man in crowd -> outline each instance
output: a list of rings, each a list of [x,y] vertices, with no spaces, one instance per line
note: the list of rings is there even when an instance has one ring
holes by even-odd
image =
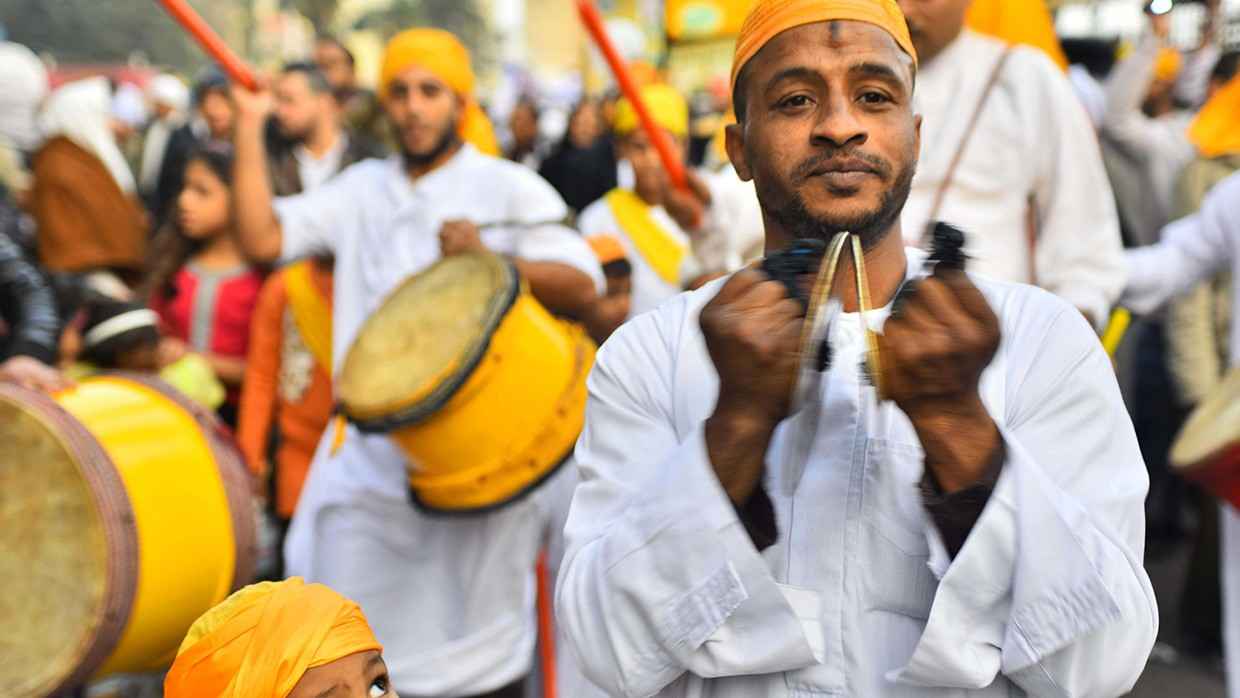
[[[366,158],[379,156],[379,148],[366,137],[355,133],[341,122],[339,106],[325,77],[312,63],[291,63],[284,68],[274,86],[275,108],[272,123],[274,130],[270,152],[274,195],[285,196],[315,189],[345,168]]]
[[[563,220],[568,209],[547,183],[522,166],[480,153],[473,143],[494,144],[494,135],[472,96],[474,81],[468,52],[451,33],[416,28],[397,35],[386,48],[380,78],[381,100],[400,145],[400,155],[356,164],[316,190],[272,201],[262,135],[271,96],[234,90],[239,113],[234,193],[242,246],[255,261],[269,262],[331,252],[336,260],[332,310],[332,362],[338,369],[367,315],[402,280],[446,256],[487,249],[509,255],[536,298],[554,313],[583,318],[603,286],[602,274],[590,247],[574,232],[550,221]],[[520,502],[485,513],[444,519],[414,507],[408,500],[407,459],[385,435],[365,435],[349,426],[340,443],[331,431],[321,440],[284,549],[289,572],[328,584],[358,601],[376,627],[398,692],[419,696],[519,696],[531,667],[536,625],[533,610],[534,560],[545,536],[558,529],[574,470],[570,464]],[[514,220],[528,223],[516,226],[487,224]]]
[[[170,74],[161,74],[151,79],[147,86],[146,93],[153,117],[144,134],[140,161],[138,184],[140,193],[149,206],[153,205],[161,172],[172,134],[183,125],[188,116],[190,97],[189,91],[179,78]]]
[[[568,548],[559,574],[557,613],[588,676],[610,695],[735,697],[828,695],[895,696],[1120,695],[1134,686],[1154,642],[1158,621],[1153,592],[1142,565],[1145,470],[1107,356],[1082,316],[1063,300],[1027,286],[982,280],[941,264],[923,278],[924,252],[904,249],[900,218],[924,139],[912,105],[918,55],[895,0],[759,0],[741,28],[731,75],[738,123],[728,128],[728,153],[742,178],[755,180],[764,215],[768,255],[806,237],[829,241],[847,230],[864,252],[841,261],[836,289],[844,313],[826,327],[825,373],[796,409],[791,398],[800,371],[804,306],[787,296],[786,286],[751,268],[672,301],[620,328],[598,354],[577,458],[581,474],[565,532]]]
[[[359,134],[363,134],[376,142],[383,143],[390,139],[383,120],[383,110],[374,93],[358,85],[355,56],[339,39],[324,35],[315,40],[314,61],[330,86],[340,108],[344,124]]]
[[[1069,301],[1101,330],[1124,283],[1118,220],[1093,128],[1063,72],[1042,52],[1028,46],[1012,46],[964,27],[971,0],[900,0],[921,61],[915,98],[916,111],[924,117],[922,150],[911,196],[902,216],[905,239],[914,246],[924,242],[928,222],[942,220],[972,232],[970,251],[975,271],[1002,280],[1033,283]],[[1010,0],[1002,6],[1033,4],[1033,0]]]

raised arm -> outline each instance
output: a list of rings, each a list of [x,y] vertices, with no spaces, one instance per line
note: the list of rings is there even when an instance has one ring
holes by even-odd
[[[283,229],[273,207],[273,196],[263,135],[264,126],[272,107],[272,99],[269,90],[253,93],[239,86],[233,86],[233,95],[237,116],[234,138],[235,152],[234,175],[232,190],[238,240],[244,254],[255,263],[268,264],[275,262],[280,256],[283,243]]]

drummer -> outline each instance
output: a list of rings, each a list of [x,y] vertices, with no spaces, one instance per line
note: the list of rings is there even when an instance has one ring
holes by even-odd
[[[384,51],[379,95],[401,144],[398,156],[355,164],[312,193],[272,201],[261,130],[272,100],[268,93],[233,92],[238,106],[236,179],[234,187],[242,248],[256,261],[271,262],[330,252],[336,257],[332,350],[337,371],[365,318],[398,283],[444,256],[487,249],[510,257],[538,300],[555,314],[582,318],[603,287],[602,269],[582,238],[559,223],[569,215],[566,205],[549,185],[525,167],[494,157],[495,142],[489,123],[472,97],[474,79],[467,50],[451,33],[433,29],[412,29],[395,36]],[[287,572],[327,584],[361,603],[383,644],[395,686],[401,694],[421,696],[517,696],[531,668],[535,631],[533,563],[544,537],[558,531],[573,469],[565,467],[532,495],[491,513],[443,518],[424,513],[409,504],[405,458],[385,436],[364,436],[350,426],[337,450],[331,428],[320,443],[286,545]]]
[[[1240,279],[1240,172],[1217,185],[1208,195],[1199,213],[1169,224],[1163,231],[1158,244],[1127,251],[1129,282],[1120,302],[1136,312],[1149,313],[1179,294],[1187,293],[1200,283],[1226,271],[1231,271],[1233,280]],[[1240,698],[1240,512],[1225,502],[1220,505],[1222,586],[1224,621],[1224,650],[1229,697]],[[1238,76],[1226,89],[1231,89],[1233,102],[1217,136],[1230,139],[1233,147],[1240,147],[1240,132],[1234,127],[1240,117],[1240,80]],[[1229,341],[1230,366],[1240,368],[1240,322],[1232,321]],[[1232,281],[1233,308],[1240,308],[1240,285]],[[1209,146],[1198,141],[1198,149],[1209,153]],[[1209,102],[1201,117],[1210,115]]]

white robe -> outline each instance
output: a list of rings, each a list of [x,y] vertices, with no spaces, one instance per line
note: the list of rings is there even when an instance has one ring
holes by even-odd
[[[702,427],[717,399],[718,380],[699,328],[698,314],[722,282],[685,294],[619,329],[601,350],[591,377],[587,422],[576,452],[581,475],[565,531],[568,548],[558,579],[556,614],[586,672],[611,695],[711,698],[874,696],[1116,696],[1135,684],[1154,641],[1158,624],[1155,598],[1142,564],[1147,475],[1108,360],[1091,329],[1071,306],[1035,288],[975,279],[1002,323],[1003,342],[980,384],[981,396],[1005,439],[1007,457],[996,488],[960,553],[950,559],[918,496],[923,454],[909,419],[891,403],[880,404],[857,376],[865,342],[856,315],[845,315],[834,325],[832,370],[823,382],[822,411],[810,463],[802,466],[789,456],[790,435],[803,416],[782,423],[768,452],[765,485],[775,505],[779,542],[760,554],[750,540],[708,462]],[[880,309],[868,318],[876,327],[888,312]],[[910,251],[910,267],[921,264],[922,252]]]
[[[1127,251],[1129,282],[1122,301],[1136,312],[1148,314],[1176,296],[1187,292],[1202,282],[1224,271],[1230,271],[1235,279],[1240,279],[1240,174],[1235,174],[1217,185],[1208,195],[1198,213],[1170,224],[1163,230],[1159,244]],[[1220,550],[1223,588],[1225,661],[1230,698],[1240,698],[1240,513],[1231,505],[1222,502]],[[1240,322],[1232,322],[1230,336],[1230,360],[1233,367],[1240,366]],[[1233,284],[1234,307],[1240,307],[1240,285]]]
[[[1035,283],[1089,314],[1101,328],[1124,284],[1121,242],[1115,205],[1091,123],[1065,75],[1040,51],[1027,47],[1015,47],[1005,67],[999,84],[989,99],[937,218],[957,225],[969,233],[970,269],[998,280]],[[916,111],[924,117],[918,169],[902,220],[907,243],[919,245],[935,198],[1004,44],[967,30],[941,54],[919,67],[914,102]],[[1036,219],[1036,251],[1031,262],[1028,220],[1031,207]]]
[[[558,532],[576,472],[571,463],[529,496],[496,511],[475,516],[433,517],[409,504],[405,458],[384,435],[363,435],[350,426],[342,449],[330,456],[331,429],[320,443],[286,543],[287,573],[327,584],[360,603],[382,644],[395,687],[406,694],[442,696],[472,695],[497,689],[529,673],[536,634],[534,564],[541,545]],[[520,165],[483,155],[467,144],[451,161],[413,182],[408,178],[399,157],[357,163],[314,191],[275,202],[284,233],[282,256],[287,260],[319,252],[333,252],[336,259],[333,306],[333,356],[337,370],[362,323],[398,283],[440,258],[438,232],[445,219],[462,218],[481,224],[500,221],[553,222],[567,216],[567,206],[546,182]],[[592,251],[576,233],[555,223],[527,228],[484,229],[483,242],[492,250],[533,260],[563,262],[587,273],[601,292],[604,278]]]

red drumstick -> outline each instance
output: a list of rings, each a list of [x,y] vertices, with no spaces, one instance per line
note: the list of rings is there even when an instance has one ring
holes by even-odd
[[[168,12],[200,45],[208,55],[214,59],[233,81],[241,85],[252,92],[257,92],[259,88],[257,80],[248,65],[230,49],[224,41],[189,4],[186,0],[157,0]]]
[[[658,127],[647,108],[625,62],[621,57],[606,32],[603,19],[591,0],[578,0],[577,5],[583,24],[606,60],[623,94],[633,106],[642,126],[655,148],[673,184],[679,189],[688,191],[688,183],[681,158],[677,157],[671,140],[663,129]]]

